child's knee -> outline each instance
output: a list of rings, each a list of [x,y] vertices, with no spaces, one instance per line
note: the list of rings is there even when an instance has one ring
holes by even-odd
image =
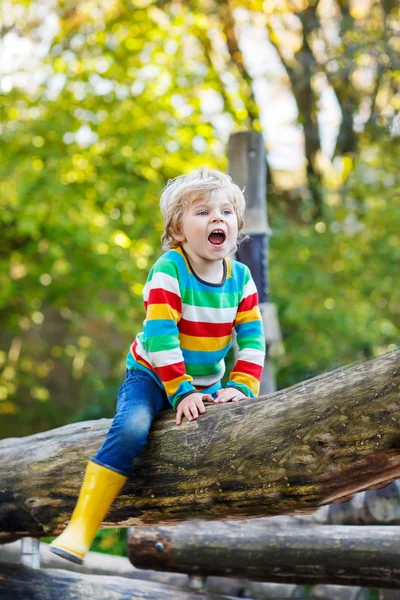
[[[122,432],[123,441],[138,444],[145,443],[153,420],[151,413],[145,408],[140,408],[128,416],[127,416],[123,423]]]

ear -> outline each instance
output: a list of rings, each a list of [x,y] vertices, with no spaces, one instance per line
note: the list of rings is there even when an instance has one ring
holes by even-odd
[[[186,241],[185,235],[183,233],[179,225],[176,226],[178,227],[171,229],[171,234],[174,239],[179,242],[183,242]]]

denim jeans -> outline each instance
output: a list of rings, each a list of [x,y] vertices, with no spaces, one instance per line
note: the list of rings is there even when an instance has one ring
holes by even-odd
[[[126,378],[119,391],[117,402],[117,410],[105,441],[95,456],[89,460],[123,475],[128,476],[133,464],[135,457],[139,455],[145,446],[152,423],[157,413],[171,407],[166,394],[157,384],[150,374],[137,370],[126,370]]]

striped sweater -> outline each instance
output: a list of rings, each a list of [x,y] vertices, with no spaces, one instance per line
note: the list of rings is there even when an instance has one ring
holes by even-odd
[[[224,259],[224,276],[221,284],[212,284],[201,280],[193,270],[184,252],[180,248],[169,251],[159,258],[150,271],[143,293],[146,316],[142,332],[138,334],[130,349],[127,359],[127,368],[148,371],[160,386],[164,388],[171,404],[175,408],[181,399],[190,393],[198,391],[213,394],[221,387],[221,380],[225,371],[225,358],[231,346],[232,331],[235,327],[239,351],[238,358],[226,386],[237,388],[250,398],[258,395],[265,354],[265,343],[256,287],[247,266],[230,258]]]

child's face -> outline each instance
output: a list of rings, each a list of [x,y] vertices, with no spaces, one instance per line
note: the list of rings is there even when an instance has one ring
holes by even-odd
[[[180,233],[174,236],[180,242],[184,249],[193,260],[209,262],[221,260],[227,256],[236,245],[238,232],[238,223],[236,213],[226,190],[219,189],[199,198],[186,209],[179,225]]]

